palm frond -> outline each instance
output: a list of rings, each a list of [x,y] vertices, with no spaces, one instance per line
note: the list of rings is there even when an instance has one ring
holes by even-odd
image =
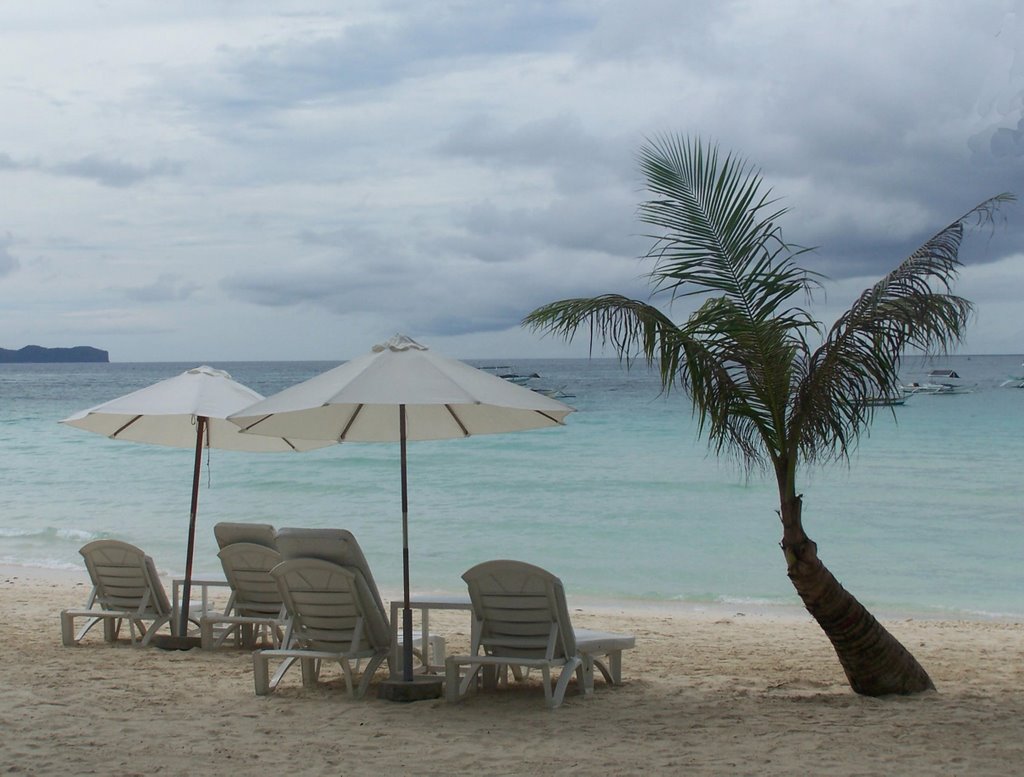
[[[656,291],[670,291],[674,297],[708,293],[727,295],[753,318],[764,318],[797,292],[807,292],[815,283],[813,275],[795,265],[793,258],[806,250],[786,244],[776,222],[787,210],[776,208],[770,190],[762,192],[762,177],[743,160],[730,155],[720,158],[717,147],[685,138],[665,137],[645,143],[638,156],[654,199],[642,203],[639,210],[641,220],[662,230],[661,234],[651,235],[655,243],[647,256],[657,261],[651,276]]]
[[[794,402],[792,428],[805,459],[845,457],[873,416],[874,406],[869,401],[872,397],[898,395],[900,358],[909,347],[928,352],[943,352],[961,341],[972,311],[972,303],[949,292],[960,268],[958,255],[966,223],[990,223],[1000,205],[1013,199],[1012,195],[1002,194],[982,202],[928,240],[893,271],[862,294],[831,328],[821,346],[810,356]]]
[[[539,307],[526,316],[521,323],[532,330],[560,337],[567,341],[573,340],[578,330],[585,327],[589,330],[591,353],[596,345],[612,347],[627,363],[642,356],[650,365],[659,362],[663,376],[670,382],[679,365],[678,344],[672,334],[676,328],[674,322],[655,306],[620,295],[607,294],[594,298],[579,298],[562,300]]]
[[[773,414],[751,388],[749,380],[749,361],[743,347],[723,332],[746,325],[747,317],[726,298],[709,299],[681,328],[658,309],[644,302],[611,294],[593,298],[568,299],[548,304],[531,312],[521,323],[531,329],[571,341],[581,328],[589,331],[591,350],[596,345],[612,347],[627,362],[640,357],[659,367],[664,391],[677,384],[691,397],[701,432],[706,432],[711,445],[718,453],[728,448],[750,467],[764,463],[763,436],[773,433]]]

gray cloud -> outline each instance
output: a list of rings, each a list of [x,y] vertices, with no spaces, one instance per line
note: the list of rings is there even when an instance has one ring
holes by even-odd
[[[116,187],[125,187],[134,185],[152,178],[178,174],[182,169],[182,164],[168,160],[161,159],[144,166],[133,165],[119,160],[109,159],[93,154],[73,161],[60,163],[46,168],[49,172],[87,179],[105,186]]]
[[[180,70],[174,87],[179,98],[201,110],[237,115],[279,110],[314,100],[347,98],[387,88],[408,79],[419,79],[462,61],[485,63],[495,57],[550,50],[594,24],[585,6],[530,0],[499,5],[467,3],[449,7],[411,2],[386,4],[370,17],[338,27],[336,23],[315,33],[309,32],[258,46],[227,45],[219,51],[215,72],[199,80]]]
[[[9,275],[20,268],[20,263],[18,259],[9,252],[8,247],[11,243],[11,238],[9,234],[6,238],[0,236],[0,278]]]
[[[0,170],[16,170],[23,169],[23,166],[18,163],[6,153],[0,153]]]
[[[170,274],[162,274],[153,283],[135,287],[125,288],[121,291],[127,299],[138,302],[160,302],[181,301],[189,298],[202,287],[195,283]]]
[[[0,153],[0,171],[34,171],[54,175],[86,179],[105,186],[119,188],[132,186],[154,178],[180,174],[183,169],[182,163],[161,158],[145,166],[134,165],[117,159],[106,158],[94,153],[74,160],[47,164],[37,160],[27,161],[19,161],[4,153]]]

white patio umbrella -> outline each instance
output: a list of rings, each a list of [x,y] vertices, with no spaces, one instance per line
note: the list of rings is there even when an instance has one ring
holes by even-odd
[[[238,426],[226,420],[228,415],[262,399],[262,395],[233,380],[227,372],[201,365],[170,379],[164,380],[62,419],[61,423],[115,439],[184,448],[194,448],[195,456],[185,574],[179,633],[185,635],[188,617],[202,452],[204,448],[254,452],[286,452],[310,450],[332,444],[326,440],[305,440],[282,436],[261,436],[242,434]]]
[[[228,417],[249,433],[349,442],[375,442],[396,441],[400,443],[402,512],[404,605],[403,614],[404,645],[403,680],[412,682],[412,616],[410,601],[406,441],[436,440],[524,430],[561,425],[574,408],[433,351],[407,337],[398,334],[384,344],[374,346],[372,352],[280,392]]]

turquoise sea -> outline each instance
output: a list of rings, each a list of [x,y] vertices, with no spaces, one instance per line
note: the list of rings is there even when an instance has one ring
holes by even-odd
[[[682,393],[660,394],[658,379],[642,365],[627,370],[616,360],[520,360],[512,363],[517,372],[540,374],[534,382],[564,389],[576,411],[563,428],[409,445],[411,584],[416,592],[461,592],[460,572],[479,561],[498,557],[526,559],[559,574],[573,598],[764,609],[800,605],[784,572],[774,481],[708,453]],[[881,410],[850,462],[802,473],[806,525],[825,562],[849,590],[880,615],[1024,619],[1024,390],[998,385],[1024,372],[1022,355],[906,359],[903,381],[922,381],[930,367],[954,368],[974,391],[954,396],[915,396],[902,407]],[[119,442],[58,424],[62,417],[197,366],[192,363],[114,363],[110,364],[0,365],[0,564],[82,569],[77,548],[94,538],[117,538],[142,546],[169,576],[183,571],[193,462],[191,451]],[[303,454],[249,454],[214,451],[204,460],[195,573],[218,572],[212,526],[221,520],[351,529],[358,537],[386,596],[401,587],[401,514],[397,444],[340,445]],[[212,363],[266,396],[335,366],[330,362]],[[477,366],[510,364],[495,359]]]

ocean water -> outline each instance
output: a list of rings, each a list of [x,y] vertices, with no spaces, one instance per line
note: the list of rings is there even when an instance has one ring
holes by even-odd
[[[408,457],[412,586],[416,592],[462,592],[461,571],[489,558],[519,558],[544,566],[562,577],[572,598],[635,603],[683,602],[698,607],[766,608],[800,606],[784,571],[774,480],[709,453],[682,393],[660,394],[658,378],[641,364],[627,371],[616,359],[516,361],[514,368],[573,395],[564,400],[578,409],[561,428],[409,445]],[[930,367],[954,368],[975,390],[956,396],[916,396],[892,412],[882,409],[849,463],[802,471],[805,525],[825,562],[845,586],[876,613],[942,617],[1024,617],[1024,392],[998,384],[1024,372],[1021,355],[907,359],[902,378],[921,381]],[[0,365],[0,563],[83,570],[77,548],[95,538],[118,538],[143,547],[167,575],[181,575],[184,563],[193,459],[192,451],[114,441],[57,423],[62,417],[197,366],[191,363],[116,363],[112,364]],[[300,454],[252,454],[212,451],[205,457],[199,503],[195,573],[219,573],[212,527],[218,521],[269,522],[276,526],[345,527],[357,535],[386,596],[401,588],[401,516],[398,445],[346,444]],[[328,362],[213,363],[266,396],[336,365]]]

